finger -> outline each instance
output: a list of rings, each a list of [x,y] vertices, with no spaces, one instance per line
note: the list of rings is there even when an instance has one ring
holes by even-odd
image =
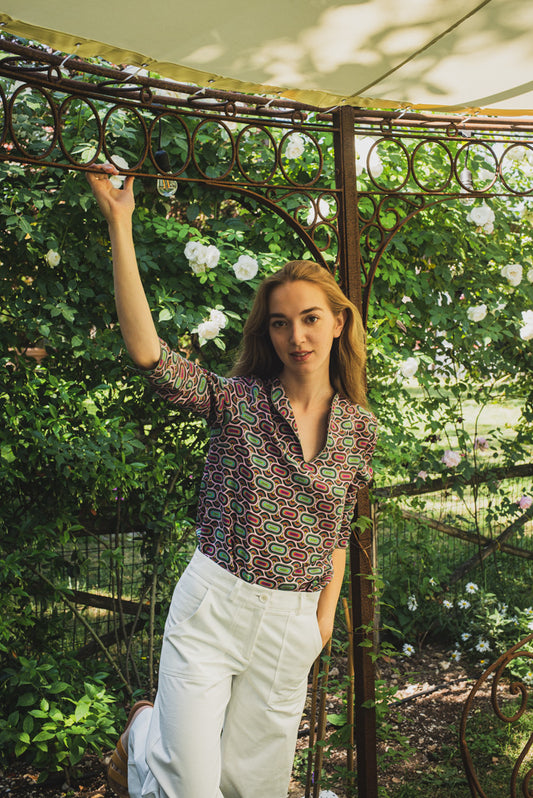
[[[118,175],[119,173],[117,168],[112,164],[108,162],[103,164],[95,164],[86,172],[88,178],[90,176],[94,179],[108,179],[110,175]]]
[[[111,162],[107,161],[101,165],[100,168],[104,171],[110,174],[117,175],[119,174],[119,169]]]

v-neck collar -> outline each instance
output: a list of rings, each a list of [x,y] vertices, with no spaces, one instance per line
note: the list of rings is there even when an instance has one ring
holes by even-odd
[[[300,446],[302,461],[307,464],[311,464],[322,456],[326,451],[334,446],[337,429],[336,416],[342,416],[342,409],[340,406],[340,398],[339,393],[335,392],[332,399],[328,416],[327,431],[326,439],[324,445],[316,455],[310,460],[305,460],[296,421],[293,410],[282,383],[279,378],[274,378],[271,383],[270,395],[272,403],[277,411],[286,420],[295,436]]]

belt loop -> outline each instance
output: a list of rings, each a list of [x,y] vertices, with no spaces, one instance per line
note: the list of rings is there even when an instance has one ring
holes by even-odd
[[[227,593],[227,597],[231,600],[237,600],[241,591],[241,581],[236,578]]]
[[[302,610],[303,611],[305,606],[304,593],[300,592],[299,593],[298,599],[299,597],[298,606],[298,614],[302,614]]]

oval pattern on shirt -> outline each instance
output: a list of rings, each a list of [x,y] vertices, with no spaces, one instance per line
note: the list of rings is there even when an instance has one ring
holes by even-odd
[[[254,377],[222,378],[183,358],[162,342],[160,362],[150,377],[155,389],[170,402],[183,406],[203,417],[212,431],[198,502],[197,531],[199,545],[202,552],[245,581],[286,590],[320,590],[331,578],[331,551],[347,544],[357,490],[371,478],[370,457],[376,438],[376,421],[372,414],[336,394],[332,402],[325,445],[321,452],[309,462],[304,461],[292,407],[279,380],[263,381]]]

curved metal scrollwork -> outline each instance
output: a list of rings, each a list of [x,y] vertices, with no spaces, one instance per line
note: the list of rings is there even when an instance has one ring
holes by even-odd
[[[490,798],[483,789],[473,761],[472,756],[466,737],[466,730],[469,717],[474,701],[481,691],[489,685],[491,678],[490,705],[495,715],[502,723],[509,724],[517,723],[528,710],[533,712],[533,707],[529,705],[531,684],[510,675],[508,685],[503,684],[504,672],[519,661],[531,661],[533,671],[533,633],[504,653],[481,675],[472,689],[464,706],[460,728],[460,749],[471,793],[474,798]],[[533,745],[533,734],[531,734],[524,744],[510,774],[508,798],[533,798],[533,761],[528,770],[526,763]],[[518,697],[518,705],[513,706],[512,710],[502,707],[502,694],[505,689],[512,698]]]
[[[162,177],[183,182],[198,182],[248,198],[282,217],[295,231],[314,258],[334,270],[339,254],[335,179],[332,152],[333,131],[331,117],[323,118],[279,101],[271,108],[265,98],[214,97],[206,90],[191,92],[191,87],[148,78],[69,59],[65,67],[58,56],[11,43],[18,55],[0,60],[0,159],[12,159],[29,165],[84,170],[105,159],[114,163],[121,170],[145,179]],[[155,155],[163,148],[168,156],[164,165]]]
[[[430,204],[454,197],[484,202],[495,196],[533,196],[533,125],[526,120],[497,120],[478,118],[464,119],[404,113],[353,111],[355,149],[358,208],[348,208],[347,195],[351,188],[339,174],[337,160],[340,143],[340,112],[329,113],[281,99],[216,92],[65,57],[3,40],[0,49],[10,53],[0,61],[0,159],[10,159],[36,166],[86,170],[101,159],[125,158],[128,172],[140,177],[203,183],[253,200],[286,220],[315,259],[334,271],[339,265],[344,245],[340,227],[359,228],[364,317],[367,311],[374,276],[389,242],[407,221]],[[155,155],[163,148],[169,155],[164,165]]]

